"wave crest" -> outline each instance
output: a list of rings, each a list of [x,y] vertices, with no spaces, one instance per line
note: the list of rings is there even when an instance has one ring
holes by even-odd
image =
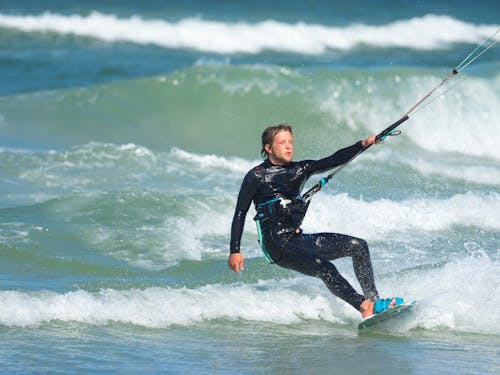
[[[230,54],[237,53],[258,54],[265,50],[312,55],[324,54],[329,49],[348,50],[364,45],[379,48],[389,48],[393,47],[426,50],[447,48],[451,43],[478,43],[497,31],[498,25],[476,25],[447,16],[431,15],[396,21],[383,25],[354,24],[343,27],[328,26],[301,22],[293,24],[271,20],[267,20],[256,23],[211,21],[197,18],[186,18],[174,23],[159,19],[144,19],[138,16],[127,18],[119,18],[115,15],[93,12],[86,16],[76,15],[63,15],[46,12],[40,15],[19,16],[0,14],[0,27],[17,29],[27,32],[50,32],[90,37],[109,42],[123,41],[140,44],[152,44],[168,48],[184,48],[219,54]]]
[[[313,278],[298,277],[284,280],[261,280],[252,284],[214,284],[193,288],[156,287],[124,290],[106,289],[96,292],[81,290],[59,293],[48,291],[30,292],[0,291],[0,325],[11,326],[34,326],[55,321],[91,324],[107,324],[115,322],[153,328],[163,328],[175,325],[184,326],[217,319],[234,320],[239,319],[285,325],[300,323],[304,321],[324,321],[347,326],[355,326],[360,320],[358,312],[342,301],[333,297],[319,281]],[[408,298],[417,299],[418,303],[415,312],[391,327],[394,331],[407,332],[419,328],[434,330],[439,329],[476,333],[499,334],[497,319],[492,319],[499,303],[498,292],[494,282],[499,266],[486,255],[453,260],[440,267],[428,269],[416,268],[382,278],[378,284],[379,289],[384,295],[401,294]]]

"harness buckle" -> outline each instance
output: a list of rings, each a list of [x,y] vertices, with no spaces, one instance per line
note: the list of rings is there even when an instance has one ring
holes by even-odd
[[[288,199],[285,199],[281,197],[279,197],[281,207],[285,209],[286,208],[288,204],[292,203],[292,200]]]

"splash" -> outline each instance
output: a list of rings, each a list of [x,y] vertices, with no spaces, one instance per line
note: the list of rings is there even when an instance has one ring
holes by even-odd
[[[477,43],[492,34],[498,27],[497,25],[475,25],[448,16],[432,15],[397,21],[382,25],[353,24],[345,27],[326,26],[301,22],[291,24],[270,20],[255,23],[211,21],[195,18],[186,18],[174,23],[159,19],[145,19],[138,16],[127,18],[120,18],[115,15],[93,12],[86,16],[76,15],[63,15],[46,12],[40,15],[27,15],[19,16],[0,14],[0,27],[17,29],[27,32],[49,32],[90,37],[109,42],[118,42],[123,41],[140,44],[153,44],[168,48],[185,48],[221,54],[245,53],[256,54],[266,50],[313,55],[321,54],[330,49],[349,50],[364,45],[380,48],[388,48],[392,47],[424,50],[443,49],[454,43]]]
[[[307,321],[324,321],[354,328],[360,320],[359,313],[340,300],[332,296],[320,282],[313,278],[299,277],[294,279],[274,280],[262,280],[252,284],[214,284],[193,288],[157,287],[125,290],[105,289],[95,293],[82,290],[59,293],[48,291],[30,292],[0,291],[0,325],[28,327],[53,322],[75,322],[94,325],[121,323],[153,328],[164,328],[174,325],[186,326],[212,320],[243,320],[284,325],[291,325]],[[499,264],[485,255],[479,255],[453,260],[441,267],[427,268],[417,268],[386,276],[377,284],[380,292],[385,295],[401,294],[410,299],[416,299],[418,303],[414,313],[394,326],[393,330],[407,333],[414,329],[441,330],[474,333],[499,334],[498,296],[500,295],[495,277],[499,271]]]

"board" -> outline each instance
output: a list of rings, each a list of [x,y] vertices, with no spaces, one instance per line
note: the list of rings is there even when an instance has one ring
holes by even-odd
[[[410,301],[412,302],[405,303],[377,314],[373,315],[372,316],[362,320],[358,325],[358,329],[361,330],[374,326],[380,323],[389,319],[397,317],[401,314],[410,311],[414,307],[416,303],[415,301]]]

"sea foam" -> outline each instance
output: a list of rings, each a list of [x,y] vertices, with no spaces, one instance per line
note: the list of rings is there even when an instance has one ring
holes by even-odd
[[[157,287],[125,290],[105,289],[98,292],[79,290],[62,293],[47,291],[30,292],[0,291],[0,324],[7,326],[35,326],[56,321],[63,322],[76,322],[95,325],[114,323],[132,324],[152,328],[164,328],[174,325],[190,325],[212,320],[242,320],[287,325],[314,320],[355,327],[360,318],[359,313],[341,300],[333,297],[318,279],[300,276],[292,279],[262,280],[256,283],[212,284],[196,288]],[[485,255],[453,259],[442,267],[427,269],[416,269],[379,278],[378,289],[382,295],[402,295],[409,300],[414,298],[418,303],[414,313],[392,329],[406,332],[418,328],[437,330],[443,329],[462,332],[499,334],[499,292],[496,276],[500,270],[498,264]],[[349,279],[352,283],[352,275],[345,275]]]
[[[379,48],[395,47],[428,50],[445,48],[454,43],[478,43],[493,34],[499,25],[478,25],[462,21],[448,16],[431,15],[396,21],[382,25],[354,24],[343,27],[329,26],[299,22],[293,24],[270,20],[255,23],[211,21],[198,18],[188,18],[175,22],[158,19],[146,19],[136,16],[121,19],[115,15],[93,12],[85,16],[79,15],[65,15],[46,12],[38,15],[16,15],[0,14],[0,27],[17,29],[27,32],[50,32],[62,34],[70,34],[94,38],[109,42],[123,41],[140,44],[152,44],[169,48],[185,48],[221,54],[243,53],[254,54],[267,50],[315,55],[324,53],[328,49],[348,50],[361,45],[366,45]]]
[[[458,225],[496,231],[500,229],[500,193],[489,193],[479,194],[470,192],[463,194],[457,194],[447,198],[410,198],[399,201],[386,199],[378,199],[374,201],[368,201],[351,197],[347,194],[327,195],[322,196],[321,203],[313,206],[304,222],[304,228],[313,232],[330,231],[334,227],[336,232],[347,233],[353,233],[357,236],[372,240],[381,240],[393,233],[399,233],[432,232],[446,230]]]

